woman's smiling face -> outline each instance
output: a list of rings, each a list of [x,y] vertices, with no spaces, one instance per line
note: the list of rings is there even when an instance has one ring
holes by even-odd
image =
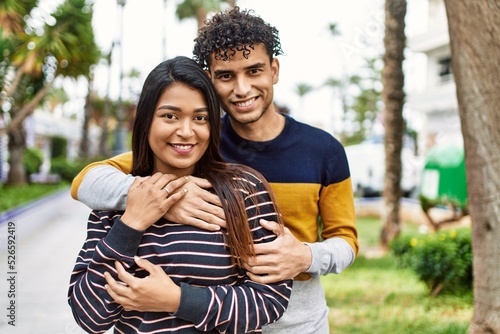
[[[181,83],[176,83],[165,90],[161,95],[156,105],[148,137],[150,147],[154,154],[154,172],[170,173],[179,176],[189,175],[194,172],[196,164],[208,148],[210,133],[208,106],[202,93],[198,90]]]

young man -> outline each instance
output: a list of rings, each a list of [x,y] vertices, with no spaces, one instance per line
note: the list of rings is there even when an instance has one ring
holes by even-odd
[[[214,84],[226,115],[222,118],[221,151],[227,162],[236,162],[250,166],[262,173],[271,184],[287,228],[282,233],[274,222],[262,221],[262,225],[279,236],[274,242],[255,246],[257,256],[246,264],[250,278],[263,284],[294,277],[294,286],[288,309],[284,316],[275,323],[264,327],[264,333],[329,333],[328,310],[323,289],[320,282],[320,275],[339,273],[353,263],[358,251],[357,231],[355,225],[354,203],[348,164],[343,146],[327,132],[298,122],[289,116],[278,113],[273,101],[273,87],[278,82],[280,65],[277,56],[282,54],[278,31],[253,13],[235,8],[227,12],[217,14],[201,29],[195,41],[194,58],[207,72]],[[93,208],[123,207],[128,188],[133,181],[132,177],[116,171],[115,166],[125,173],[130,173],[131,153],[88,166],[75,179],[72,186],[72,196]],[[187,195],[167,213],[166,217],[171,220],[213,229],[212,223],[224,226],[223,218],[217,205],[218,199],[194,184],[203,185],[202,181],[194,178]],[[139,288],[131,292],[141,300],[155,299],[153,295],[145,298]],[[142,304],[136,307],[148,308]]]

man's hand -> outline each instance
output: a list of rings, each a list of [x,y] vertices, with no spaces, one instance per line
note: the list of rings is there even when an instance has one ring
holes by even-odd
[[[273,283],[287,279],[291,279],[301,273],[306,271],[310,266],[312,261],[312,255],[309,247],[295,238],[288,228],[281,228],[280,225],[274,222],[263,220],[259,220],[263,227],[277,235],[277,238],[273,241],[268,243],[264,243],[253,245],[257,256],[249,260],[244,266],[248,271],[248,276],[254,281],[265,284]]]
[[[104,275],[107,283],[106,290],[114,301],[122,305],[125,310],[133,310],[145,312],[176,312],[180,304],[181,288],[175,284],[160,266],[153,264],[147,260],[135,257],[135,261],[138,266],[148,271],[150,275],[144,278],[136,278],[125,270],[121,263],[117,261],[115,264],[119,278],[124,284],[118,282],[106,271]]]
[[[183,186],[188,189],[185,196],[179,201],[172,206],[164,216],[168,220],[183,224],[192,226],[211,231],[218,231],[221,227],[226,228],[226,223],[224,213],[220,200],[218,196],[206,190],[213,187],[207,180],[189,176],[190,181]]]
[[[149,177],[137,177],[128,192],[126,208],[121,220],[127,225],[139,231],[143,231],[160,219],[169,209],[187,193],[187,189],[184,185],[190,180],[186,177],[177,178],[175,175],[168,174],[156,173]]]

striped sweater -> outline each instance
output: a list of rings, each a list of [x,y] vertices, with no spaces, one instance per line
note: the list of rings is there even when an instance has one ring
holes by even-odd
[[[122,211],[92,211],[88,221],[87,238],[77,258],[71,278],[68,300],[76,320],[85,331],[102,334],[114,325],[117,333],[237,333],[260,332],[261,326],[275,321],[283,315],[288,304],[291,291],[292,280],[265,285],[250,280],[244,269],[232,265],[231,256],[224,242],[225,230],[214,232],[202,230],[194,227],[170,222],[162,218],[144,232],[137,231],[124,224],[120,219]],[[135,277],[145,277],[148,273],[136,266],[133,259],[135,254],[161,266],[173,281],[181,287],[181,299],[179,309],[174,313],[127,311],[113,301],[104,288],[106,282],[103,274],[107,271],[118,281],[114,263],[118,259]],[[255,193],[242,193],[248,213],[248,220],[255,244],[272,241],[276,236],[259,226],[259,218],[276,220],[276,215],[269,195],[260,181],[253,175],[247,174],[245,179],[255,186]]]

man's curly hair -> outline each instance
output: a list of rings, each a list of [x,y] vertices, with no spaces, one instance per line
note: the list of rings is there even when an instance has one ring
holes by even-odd
[[[210,56],[215,53],[215,59],[225,61],[231,58],[238,51],[243,52],[243,56],[247,59],[256,44],[263,43],[271,59],[275,56],[283,54],[279,37],[279,33],[277,29],[267,23],[261,18],[255,15],[253,10],[241,10],[236,6],[228,11],[218,13],[205,22],[205,26],[200,29],[194,45],[193,54],[193,58],[203,69],[208,70],[210,60]]]

